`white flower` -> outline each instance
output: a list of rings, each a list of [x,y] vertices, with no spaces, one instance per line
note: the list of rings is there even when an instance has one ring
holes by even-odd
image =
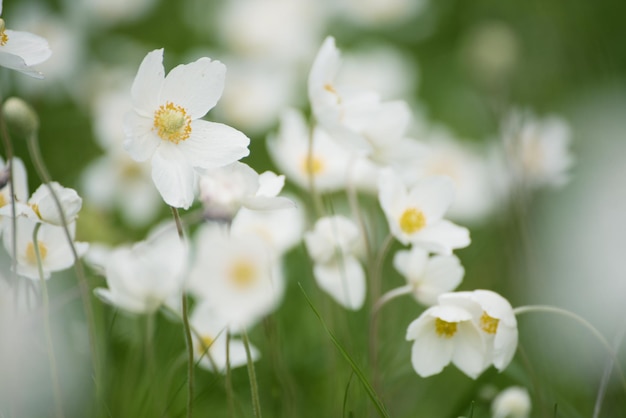
[[[451,362],[467,375],[472,378],[476,378],[485,368],[485,353],[484,342],[470,312],[460,307],[452,305],[438,305],[429,308],[410,324],[407,330],[406,339],[409,341],[414,340],[411,357],[413,367],[420,376],[425,377],[440,373],[446,365]]]
[[[511,361],[517,348],[518,338],[517,322],[510,303],[500,295],[490,290],[476,290],[471,292],[457,292],[444,294],[439,297],[439,303],[448,305],[461,306],[473,314],[473,319],[485,341],[487,365],[492,364],[500,371],[504,370]]]
[[[259,174],[246,164],[240,162],[236,162],[227,166],[205,171],[199,179],[200,199],[202,201],[205,215],[209,219],[216,219],[230,221],[242,206],[253,210],[269,210],[295,206],[293,202],[286,198],[277,196],[284,186],[284,176],[279,176],[269,171]]]
[[[33,241],[33,233],[38,221],[25,217],[17,217],[16,222],[17,231],[16,240],[16,248],[17,274],[39,281],[37,253],[38,249],[41,261],[44,279],[50,278],[52,272],[63,270],[72,266],[75,260],[63,227],[56,226],[49,224],[41,224],[37,236],[37,250]],[[12,235],[9,231],[10,226],[5,226],[6,230],[3,236],[3,242],[8,254],[13,255],[13,242]],[[80,257],[87,251],[88,243],[75,242],[74,245]],[[75,224],[69,224],[70,234],[74,237]],[[11,223],[5,220],[6,223]]]
[[[387,170],[380,174],[379,183],[379,201],[388,221],[391,233],[403,244],[411,243],[434,252],[444,254],[450,254],[453,249],[466,247],[470,243],[469,230],[442,218],[453,201],[454,193],[454,187],[450,179],[444,177],[432,176],[419,180],[409,190],[391,170]]]
[[[346,17],[366,27],[373,27],[390,26],[394,24],[401,24],[416,15],[422,12],[427,6],[429,2],[426,0],[340,0],[339,6]]]
[[[0,66],[15,70],[35,78],[43,78],[42,74],[31,67],[41,63],[48,59],[51,55],[51,51],[46,40],[38,36],[28,32],[15,31],[6,29],[4,20],[0,17]],[[0,0],[0,16],[2,13],[2,0]]]
[[[493,401],[491,406],[492,414],[492,418],[527,418],[530,416],[531,404],[531,400],[527,390],[524,387],[512,386],[500,392]]]
[[[227,340],[228,322],[219,317],[210,304],[204,302],[195,307],[190,317],[190,324],[193,330],[192,337],[195,357],[199,360],[199,366],[211,371],[225,372],[227,363],[227,353],[231,369],[239,367],[247,364],[247,358],[244,344],[241,340],[231,337],[229,346]],[[254,346],[250,346],[251,356],[254,361],[259,358],[260,354]]]
[[[14,191],[12,194],[9,178],[10,176],[9,165],[4,163],[4,161],[0,156],[0,221],[6,216],[12,216],[11,202],[14,195],[16,203],[25,203],[28,198],[28,190],[27,175],[25,167],[20,158],[13,158],[13,177]],[[0,234],[3,228],[6,224],[3,222],[0,226]],[[18,214],[19,208],[16,206],[16,215]]]
[[[413,296],[421,303],[425,305],[433,305],[437,303],[437,298],[440,294],[452,291],[461,283],[464,274],[464,270],[460,263],[459,259],[454,255],[446,256],[437,256],[429,257],[428,252],[418,247],[414,247],[410,250],[402,250],[397,252],[394,257],[393,262],[394,267],[405,277],[409,286],[411,286]]]
[[[314,263],[314,276],[319,286],[341,305],[352,310],[357,310],[361,308],[365,300],[366,290],[365,274],[357,257],[362,251],[362,242],[358,227],[350,220],[340,215],[322,218],[317,221],[313,230],[305,234],[305,241],[308,252]]]
[[[43,184],[34,192],[28,201],[28,205],[32,210],[38,219],[44,222],[59,226],[63,225],[63,216],[67,224],[74,222],[82,206],[82,200],[74,189],[64,187],[56,182],[52,182],[47,185]],[[59,213],[58,209],[50,189],[50,187],[54,190],[61,206],[63,213]]]
[[[105,270],[108,289],[98,288],[94,291],[101,299],[110,304],[132,313],[142,314],[154,312],[163,305],[181,296],[184,276],[188,259],[186,248],[180,240],[173,225],[170,224],[159,229],[150,236],[147,240],[137,243],[131,247],[127,246],[118,247],[105,257]]]
[[[249,140],[244,134],[228,126],[199,119],[215,106],[223,91],[226,66],[218,61],[202,58],[190,64],[177,66],[165,77],[162,63],[163,49],[149,52],[141,64],[131,90],[134,111],[128,114],[125,121],[126,142],[125,147],[136,162],[151,159],[153,181],[167,204],[174,207],[188,208],[193,202],[196,177],[196,169],[207,169],[227,165],[247,155]]]

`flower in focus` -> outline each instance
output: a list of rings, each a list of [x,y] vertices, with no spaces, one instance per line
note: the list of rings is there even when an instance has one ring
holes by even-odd
[[[413,296],[421,303],[425,305],[433,305],[437,303],[437,297],[441,294],[454,290],[461,282],[464,274],[464,270],[460,263],[459,259],[454,255],[446,256],[437,256],[429,257],[428,252],[418,247],[414,247],[410,250],[402,250],[397,252],[394,257],[393,262],[394,267],[404,276],[408,284],[412,289]]]
[[[475,379],[485,368],[485,351],[483,339],[471,313],[461,307],[453,305],[437,305],[427,309],[415,320],[408,327],[406,337],[407,341],[414,341],[411,356],[413,368],[420,376],[425,377],[440,373],[446,365],[452,362],[463,372],[470,377]]]
[[[493,401],[491,407],[493,418],[527,418],[530,416],[531,404],[531,400],[527,390],[524,387],[512,386],[500,392]]]
[[[43,78],[42,74],[31,67],[41,63],[48,59],[51,55],[51,51],[46,40],[43,38],[28,32],[15,31],[6,29],[4,20],[0,17],[0,66],[15,70],[35,78]],[[0,16],[2,13],[2,0],[0,0]]]
[[[135,161],[144,161],[150,158],[152,166],[152,179],[167,205],[186,209],[193,203],[197,169],[209,169],[229,164],[247,155],[249,140],[244,134],[228,126],[199,119],[215,106],[224,89],[225,66],[218,61],[212,61],[206,57],[189,64],[176,66],[165,78],[163,64],[163,48],[148,53],[141,64],[131,90],[134,111],[127,114],[125,121],[126,140],[124,146]]]
[[[74,189],[64,187],[56,182],[52,182],[47,185],[43,184],[34,192],[28,201],[28,206],[36,217],[46,223],[59,226],[63,225],[63,217],[67,224],[74,222],[82,206],[82,199]],[[58,199],[62,209],[62,214],[59,212],[50,188],[52,188]]]
[[[431,176],[418,180],[409,190],[392,170],[386,170],[379,176],[379,202],[387,218],[391,232],[398,240],[404,244],[410,243],[440,254],[451,254],[453,249],[466,247],[470,243],[469,230],[442,218],[454,199],[454,187],[451,180],[445,177]]]
[[[305,234],[305,241],[308,252],[314,263],[314,276],[319,286],[346,309],[357,310],[361,308],[365,300],[366,287],[365,274],[357,257],[361,251],[361,237],[358,227],[350,220],[340,215],[336,215],[319,219],[316,223],[313,230]]]

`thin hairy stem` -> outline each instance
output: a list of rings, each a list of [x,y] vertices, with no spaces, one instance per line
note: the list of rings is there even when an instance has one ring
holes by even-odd
[[[248,371],[251,388],[251,392],[253,408],[255,418],[262,418],[261,411],[260,400],[259,393],[254,364],[251,354],[249,341],[247,333],[245,329],[243,329],[242,332],[243,341],[245,348],[247,360]]]

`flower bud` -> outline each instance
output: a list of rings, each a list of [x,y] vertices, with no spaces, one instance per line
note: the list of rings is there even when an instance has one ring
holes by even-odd
[[[38,130],[39,126],[39,119],[37,114],[31,106],[22,99],[15,97],[11,97],[5,101],[2,107],[3,114],[9,128],[19,135],[27,138]]]

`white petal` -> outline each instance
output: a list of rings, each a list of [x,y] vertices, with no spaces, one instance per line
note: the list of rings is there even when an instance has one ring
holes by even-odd
[[[416,207],[422,211],[428,223],[441,220],[454,199],[454,184],[449,178],[440,176],[430,176],[416,182],[409,191],[409,195],[408,200],[410,205]]]
[[[422,377],[426,377],[437,374],[442,371],[444,367],[450,363],[454,349],[454,342],[452,338],[442,338],[438,337],[435,331],[434,324],[431,323],[432,327],[427,327],[424,333],[417,338],[414,343],[412,348],[411,359],[413,367],[418,374]]]
[[[248,146],[250,141],[248,137],[239,131],[229,126],[218,123],[210,122],[202,120],[196,120],[192,122],[192,132],[189,138],[179,143],[178,146],[193,167],[202,168],[207,169],[226,165],[241,159],[249,154]]]
[[[170,71],[164,81],[159,100],[160,105],[169,102],[184,108],[192,120],[198,119],[206,114],[209,110],[215,106],[222,94],[224,87],[226,68],[220,61],[213,61],[205,57],[191,63],[179,65]]]
[[[186,209],[190,207],[194,199],[194,187],[195,175],[194,171],[176,145],[167,143],[164,141],[154,154],[152,158],[152,178],[157,189],[166,203],[173,207]]]
[[[27,65],[23,59],[17,55],[7,53],[0,51],[0,66],[15,70],[34,78],[43,79],[43,74],[38,71],[33,69]]]
[[[257,196],[263,196],[272,197],[277,196],[284,187],[285,179],[285,175],[278,175],[270,171],[266,171],[259,175],[259,188],[257,192]]]
[[[46,60],[51,56],[52,52],[49,47],[47,40],[37,35],[27,32],[9,30],[5,30],[6,35],[8,36],[9,40],[6,44],[0,47],[0,51],[16,55],[22,58],[26,65],[29,66],[40,64]]]
[[[518,332],[517,328],[509,327],[501,323],[500,323],[494,340],[493,363],[496,368],[500,371],[504,370],[511,361],[516,351],[518,342]]]
[[[158,107],[161,88],[164,80],[163,53],[163,49],[157,49],[147,54],[140,65],[138,71],[131,88],[131,93],[134,109],[145,117],[152,118],[152,114]]]
[[[464,269],[456,256],[435,256],[430,259],[424,275],[424,282],[430,287],[439,289],[439,293],[449,292],[453,290],[461,283],[464,273]]]
[[[279,209],[294,208],[295,204],[292,200],[285,197],[266,197],[262,196],[260,197],[255,197],[244,199],[243,206],[249,209],[256,210],[272,210]]]
[[[485,359],[485,350],[482,339],[479,332],[471,321],[466,321],[458,324],[457,332],[454,338],[456,341],[456,345],[453,356],[452,361],[460,370],[470,377],[475,379],[478,375],[484,371],[487,366]]]
[[[319,286],[345,308],[353,310],[357,310],[361,308],[365,300],[366,290],[365,275],[362,267],[358,261],[352,257],[344,257],[343,262],[333,263],[329,265],[317,264],[314,267],[314,275]]]
[[[411,237],[411,241],[415,244],[434,252],[446,255],[450,255],[453,249],[464,248],[470,244],[469,232],[467,228],[461,227],[447,220],[442,220],[431,225],[428,225],[423,229],[416,233]]]
[[[401,273],[404,276],[408,283],[416,283],[422,280],[423,274],[428,262],[428,253],[424,250],[418,247],[414,247],[410,250],[401,250],[396,253],[393,260],[393,264],[397,271]]]
[[[153,130],[153,119],[139,115],[135,112],[130,112],[126,114],[124,121],[124,130],[125,134],[124,147],[133,160],[141,162],[145,161],[151,157],[161,142],[160,138]]]

